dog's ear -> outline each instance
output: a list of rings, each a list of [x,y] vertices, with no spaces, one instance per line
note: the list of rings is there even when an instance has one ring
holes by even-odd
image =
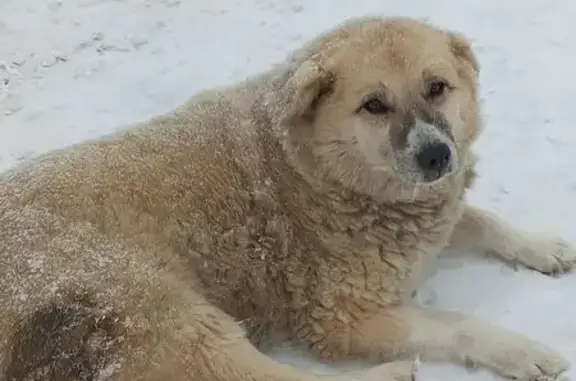
[[[472,49],[470,44],[466,38],[460,34],[455,32],[449,31],[447,34],[450,47],[453,53],[457,59],[461,60],[470,66],[474,71],[477,76],[480,70],[479,63]]]
[[[283,118],[284,122],[290,124],[297,121],[311,121],[314,119],[317,106],[321,100],[332,92],[334,84],[334,75],[330,71],[326,69],[316,60],[312,58],[300,64],[286,82],[286,91],[285,106],[283,114]]]

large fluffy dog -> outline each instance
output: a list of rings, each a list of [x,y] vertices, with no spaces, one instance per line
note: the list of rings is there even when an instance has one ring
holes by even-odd
[[[478,64],[467,42],[459,35],[408,19],[357,18],[315,39],[281,65],[235,86],[201,93],[181,108],[124,132],[48,154],[2,175],[0,187],[0,362],[2,380],[294,381],[320,379],[268,359],[250,343],[260,343],[273,332],[284,333],[328,359],[351,357],[399,359],[403,356],[467,361],[487,366],[505,376],[533,380],[561,374],[569,363],[552,350],[525,337],[460,314],[428,310],[410,304],[410,299],[429,263],[447,246],[489,250],[543,272],[563,271],[575,264],[576,250],[561,241],[521,233],[490,214],[467,205],[463,198],[474,177],[474,157],[469,148],[480,128],[477,93]],[[381,365],[357,374],[360,379],[403,380],[412,378],[411,361]]]

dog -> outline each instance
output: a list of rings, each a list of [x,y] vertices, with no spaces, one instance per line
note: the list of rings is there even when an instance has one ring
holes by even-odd
[[[416,358],[483,365],[503,376],[524,380],[543,380],[562,374],[570,365],[560,354],[534,340],[462,314],[429,309],[412,304],[411,296],[445,248],[485,250],[544,273],[565,272],[576,264],[576,248],[558,238],[534,235],[515,229],[497,216],[468,204],[464,196],[475,180],[475,157],[472,146],[482,128],[478,96],[479,63],[464,36],[411,18],[371,16],[351,19],[313,38],[271,69],[229,86],[201,91],[174,110],[112,134],[44,154],[5,172],[0,179],[0,370],[3,380],[281,381],[339,379],[400,381],[414,379]],[[379,362],[372,367],[343,376],[323,376],[302,372],[268,358],[258,349],[278,333],[310,349],[327,362],[359,357]]]

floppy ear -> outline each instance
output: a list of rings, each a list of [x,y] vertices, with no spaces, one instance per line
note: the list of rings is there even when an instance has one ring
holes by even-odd
[[[472,49],[470,44],[465,37],[457,33],[449,31],[451,32],[447,32],[448,37],[450,46],[453,53],[456,57],[472,67],[476,75],[478,75],[480,69],[478,61]]]
[[[334,75],[323,67],[315,59],[308,59],[301,64],[294,72],[287,81],[285,90],[287,95],[283,118],[284,122],[291,123],[297,120],[303,120],[310,121],[314,119],[316,108],[320,100],[332,91],[334,82]]]

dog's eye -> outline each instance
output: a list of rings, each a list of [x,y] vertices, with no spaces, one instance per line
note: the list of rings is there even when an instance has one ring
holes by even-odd
[[[441,96],[445,93],[448,88],[448,86],[446,82],[439,80],[435,81],[433,81],[429,86],[427,92],[427,97],[430,98],[436,98]]]
[[[385,114],[389,112],[390,108],[377,98],[372,98],[364,103],[362,107],[362,108],[371,114],[377,115],[380,114]]]

